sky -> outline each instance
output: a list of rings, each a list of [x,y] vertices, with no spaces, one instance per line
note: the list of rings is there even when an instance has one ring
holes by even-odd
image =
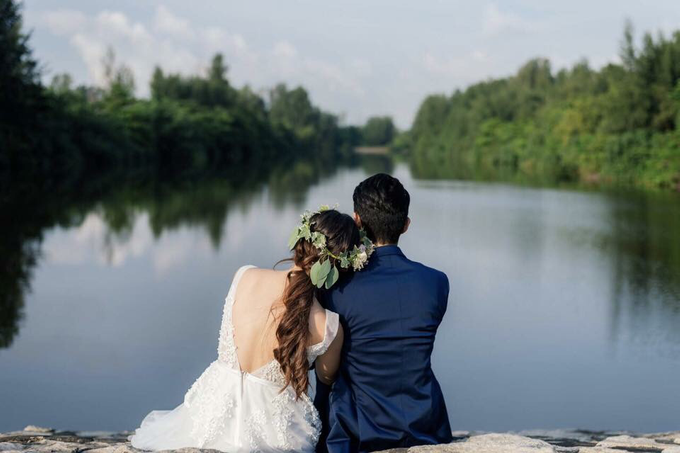
[[[237,88],[247,84],[262,94],[279,82],[306,87],[316,105],[341,117],[344,124],[361,124],[372,115],[391,115],[399,128],[409,128],[421,102],[427,94],[449,93],[481,80],[510,75],[531,57],[549,57],[555,70],[568,67],[585,57],[595,69],[618,59],[618,50],[626,18],[632,19],[639,40],[644,31],[670,33],[680,29],[680,0],[509,0],[483,1],[315,0],[180,1],[176,0],[25,0],[24,17],[35,55],[43,63],[45,83],[58,73],[69,72],[77,84],[103,84],[102,60],[109,45],[115,50],[118,62],[128,65],[134,72],[137,96],[149,96],[148,82],[156,64],[168,72],[195,74],[204,72],[215,52],[223,53],[229,67],[228,78]]]

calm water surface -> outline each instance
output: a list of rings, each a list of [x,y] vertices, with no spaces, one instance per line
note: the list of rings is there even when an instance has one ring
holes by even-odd
[[[677,195],[623,194],[530,188],[488,183],[414,180],[406,165],[393,169],[412,194],[412,226],[401,245],[407,256],[447,272],[451,285],[449,308],[437,338],[433,365],[444,390],[453,429],[504,430],[563,427],[649,431],[680,430],[680,199]],[[312,186],[283,195],[278,184],[260,184],[244,194],[226,196],[219,188],[194,189],[185,197],[161,197],[145,204],[119,199],[114,210],[95,204],[74,223],[45,230],[14,339],[0,353],[0,431],[20,429],[29,423],[78,430],[132,430],[150,409],[170,409],[181,402],[185,391],[215,357],[222,303],[236,268],[247,263],[268,267],[287,255],[286,242],[301,210],[338,202],[341,210],[350,211],[352,188],[371,171],[360,168],[341,170]]]

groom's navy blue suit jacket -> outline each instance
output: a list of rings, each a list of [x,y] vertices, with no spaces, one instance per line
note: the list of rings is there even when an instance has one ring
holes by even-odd
[[[443,395],[431,368],[431,357],[437,329],[446,311],[449,288],[448,279],[444,273],[407,259],[397,245],[377,247],[366,267],[341,279],[335,287],[320,296],[322,305],[339,314],[344,329],[345,337],[339,374],[332,388],[328,405],[328,387],[317,381],[317,394],[315,401],[324,423],[324,432],[317,450],[323,451],[326,445],[330,453],[380,450],[399,447],[450,442],[452,437]]]

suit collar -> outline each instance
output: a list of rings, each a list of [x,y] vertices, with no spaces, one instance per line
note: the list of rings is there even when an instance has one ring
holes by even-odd
[[[404,256],[404,255],[400,248],[396,245],[386,245],[384,246],[376,247],[373,254],[379,257],[383,256],[396,255]]]

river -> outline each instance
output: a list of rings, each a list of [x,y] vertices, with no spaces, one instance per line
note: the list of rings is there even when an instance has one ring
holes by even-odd
[[[406,164],[385,165],[411,192],[411,227],[400,244],[407,257],[445,271],[451,280],[449,307],[437,338],[432,365],[444,391],[453,429],[498,431],[543,428],[654,431],[678,429],[680,422],[680,196],[673,194],[543,188],[484,182],[415,179]],[[235,269],[246,263],[268,268],[287,255],[287,239],[302,210],[337,202],[342,210],[350,213],[352,188],[377,168],[371,165],[340,169],[298,187],[295,176],[285,183],[270,180],[236,191],[225,181],[192,185],[170,192],[155,192],[144,200],[124,192],[75,210],[68,221],[54,221],[25,242],[4,234],[0,241],[17,241],[16,247],[2,244],[25,260],[0,281],[5,300],[15,301],[17,307],[0,311],[5,327],[5,347],[0,350],[0,433],[33,424],[65,429],[92,430],[132,430],[149,410],[174,408],[203,369],[215,358],[222,304]]]

